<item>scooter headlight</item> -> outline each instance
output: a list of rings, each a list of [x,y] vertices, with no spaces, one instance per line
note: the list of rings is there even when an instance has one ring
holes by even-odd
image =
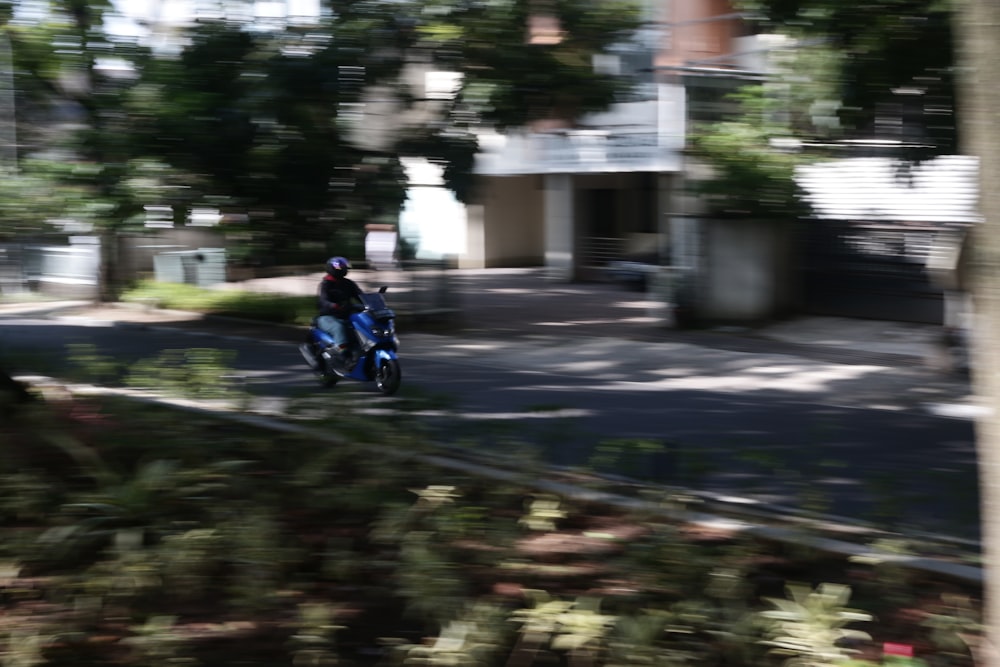
[[[380,338],[386,337],[390,337],[394,335],[394,326],[391,322],[385,325],[377,324],[371,327],[371,334]]]

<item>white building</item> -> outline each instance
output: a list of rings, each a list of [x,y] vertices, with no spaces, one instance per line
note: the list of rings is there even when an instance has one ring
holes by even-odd
[[[723,95],[737,86],[760,78],[764,45],[760,36],[747,36],[740,16],[727,0],[650,0],[647,5],[648,26],[629,51],[599,58],[597,65],[630,74],[639,81],[633,100],[615,105],[605,112],[577,119],[572,128],[483,135],[476,168],[480,184],[475,202],[467,210],[466,251],[457,258],[461,267],[546,266],[554,278],[587,279],[598,274],[610,260],[636,255],[665,265],[688,266],[701,252],[683,197],[684,151],[689,119],[720,113]]]

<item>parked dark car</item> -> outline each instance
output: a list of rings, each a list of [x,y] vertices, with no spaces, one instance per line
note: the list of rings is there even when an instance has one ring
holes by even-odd
[[[659,249],[660,239],[659,235],[654,233],[633,233],[626,236],[620,252],[620,256],[606,263],[605,268],[607,277],[613,282],[620,283],[635,291],[646,291],[649,287],[654,275],[659,271],[661,261]]]
[[[626,259],[609,261],[606,266],[606,273],[613,282],[620,283],[635,291],[647,291],[653,276],[660,268],[656,257],[647,256],[633,259]]]

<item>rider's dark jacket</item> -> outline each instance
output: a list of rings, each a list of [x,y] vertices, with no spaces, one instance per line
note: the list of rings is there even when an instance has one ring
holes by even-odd
[[[360,298],[362,291],[355,282],[345,277],[337,278],[327,274],[320,282],[317,291],[319,315],[330,315],[340,318],[346,318],[352,313],[352,307]]]

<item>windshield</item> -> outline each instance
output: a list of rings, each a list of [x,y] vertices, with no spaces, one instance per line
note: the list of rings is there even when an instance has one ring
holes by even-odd
[[[373,310],[382,310],[387,308],[387,307],[381,293],[365,293],[361,295],[362,303],[370,309]]]

